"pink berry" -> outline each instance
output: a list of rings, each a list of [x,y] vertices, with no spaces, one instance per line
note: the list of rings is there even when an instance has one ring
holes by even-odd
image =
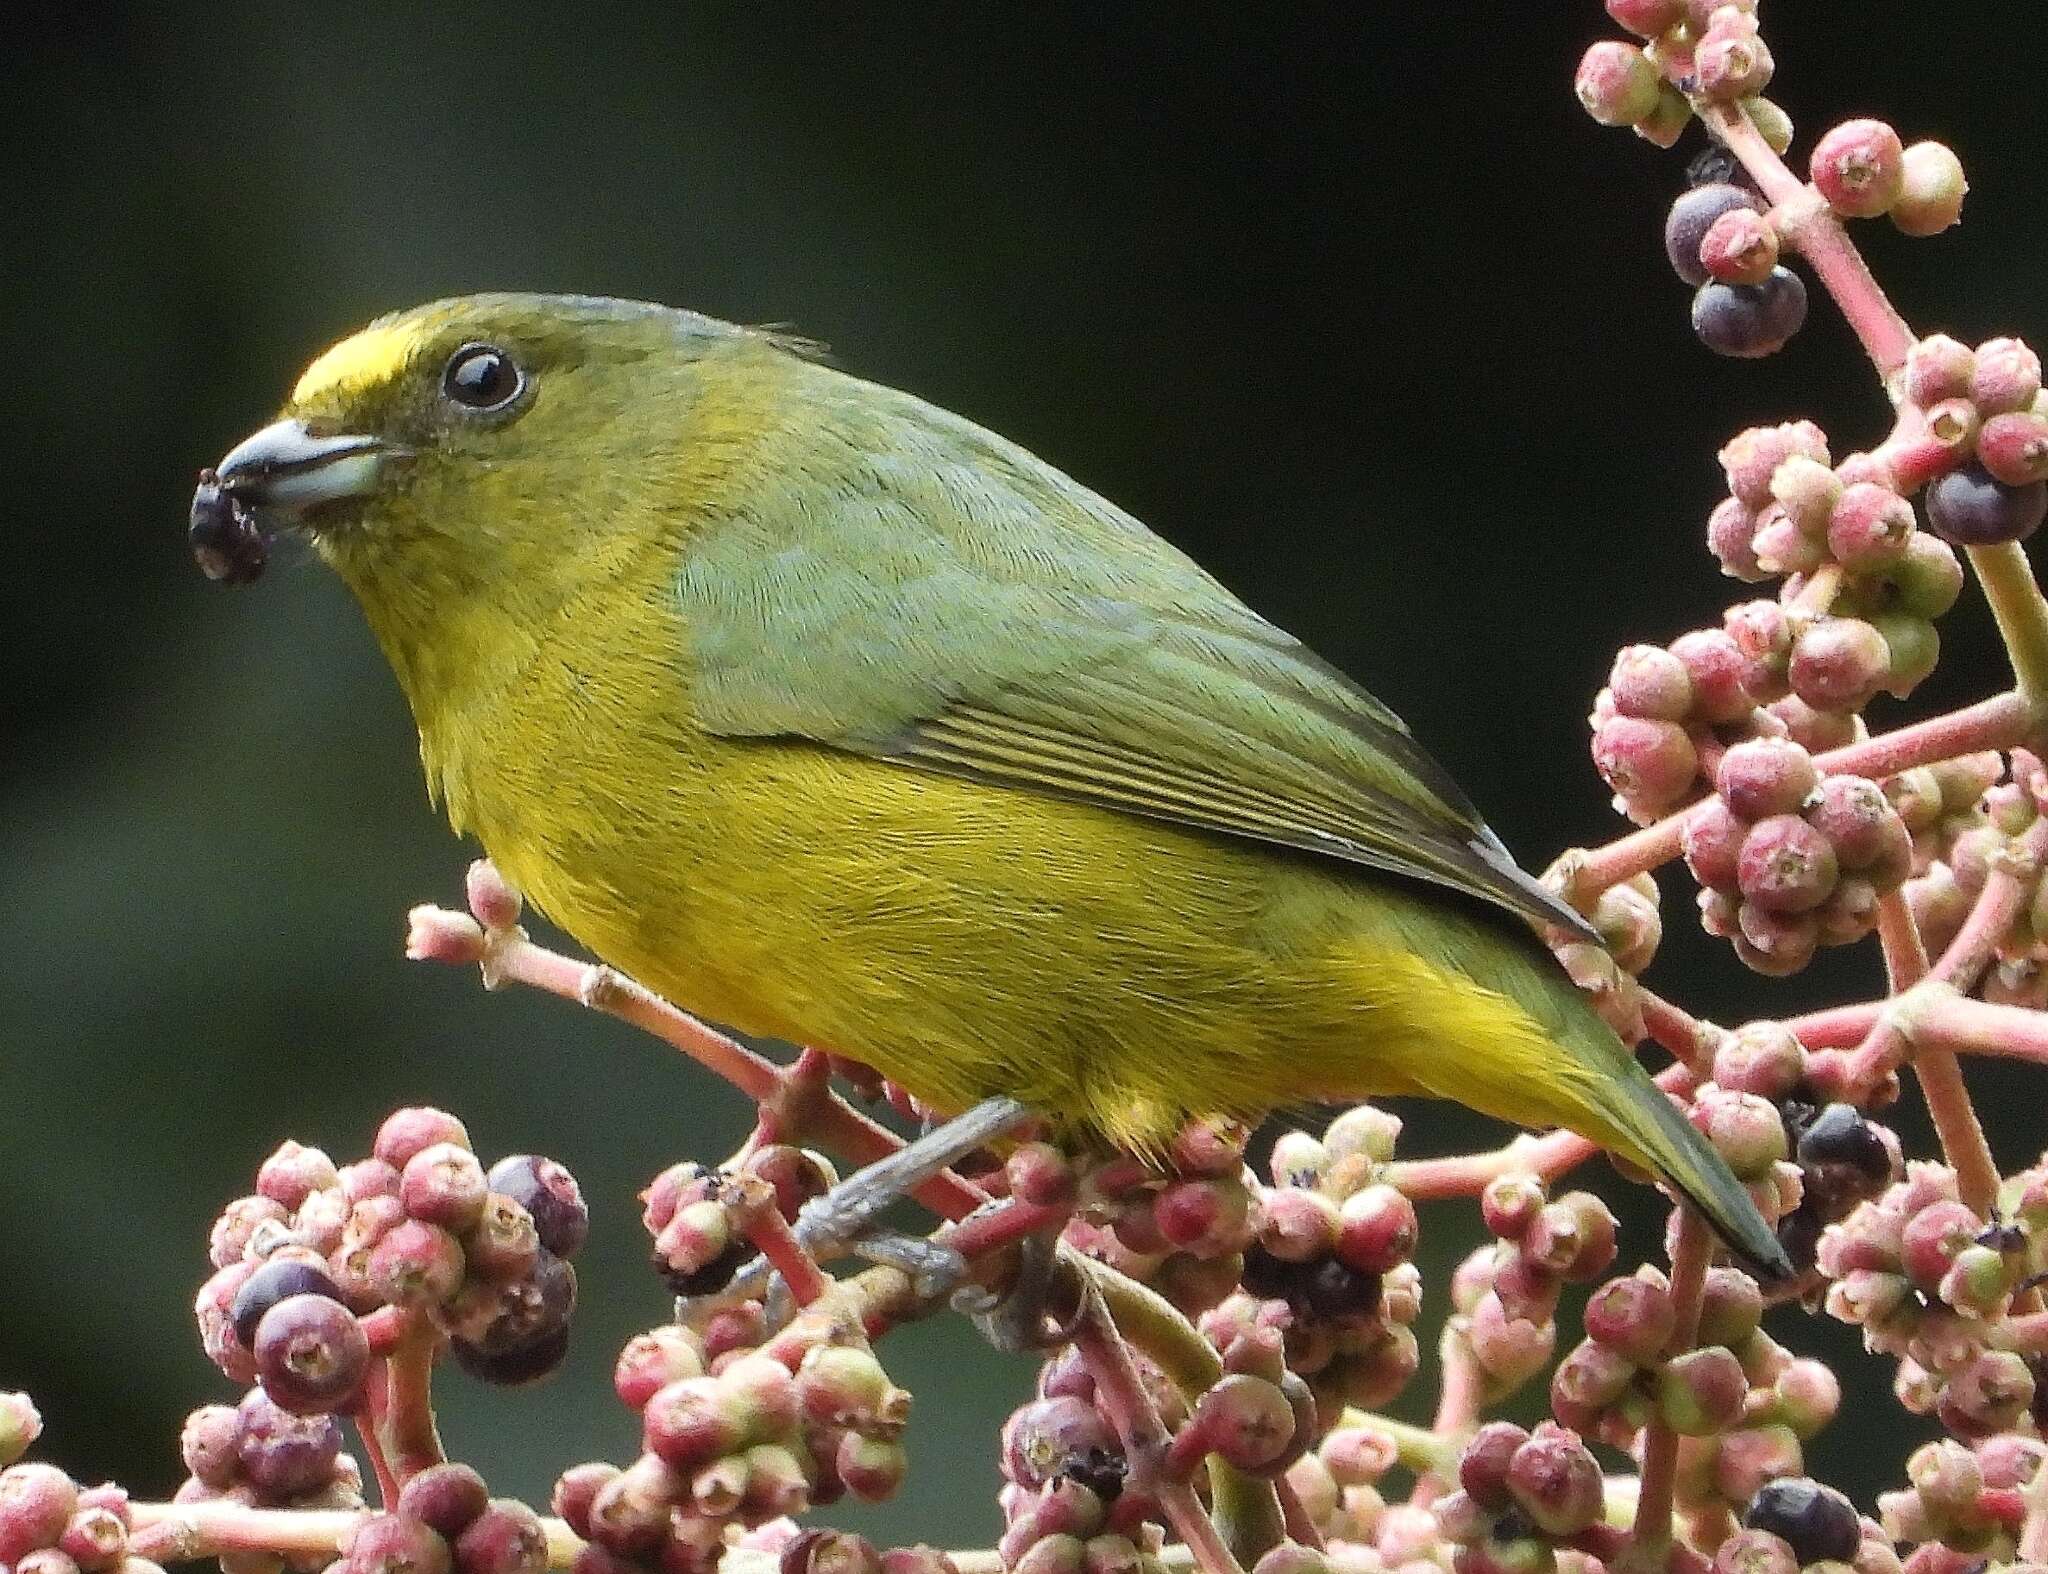
[[[471,1145],[466,1128],[455,1116],[427,1107],[411,1107],[398,1110],[388,1117],[378,1131],[373,1147],[375,1157],[401,1170],[414,1155],[435,1143],[449,1142],[468,1149]]]
[[[1510,1500],[1507,1484],[1509,1465],[1515,1454],[1529,1439],[1529,1431],[1518,1425],[1504,1421],[1494,1421],[1482,1426],[1472,1437],[1461,1452],[1458,1464],[1459,1484],[1481,1507],[1497,1512],[1508,1507]]]
[[[670,1324],[637,1335],[627,1342],[614,1366],[614,1388],[626,1406],[639,1412],[656,1392],[672,1382],[704,1375],[702,1344],[690,1330]]]
[[[1947,334],[1934,334],[1918,341],[1910,348],[1901,377],[1901,388],[1907,402],[1924,410],[1947,399],[1967,396],[1975,361],[1974,351]]]
[[[1770,490],[1771,479],[1780,464],[1794,454],[1803,454],[1826,465],[1830,461],[1825,434],[1809,420],[1775,426],[1744,429],[1718,452],[1731,493],[1751,509],[1761,509],[1772,501]]]
[[[1767,505],[1759,517],[1752,547],[1758,567],[1769,575],[1783,576],[1813,573],[1825,560],[1824,539],[1801,528],[1781,505]]]
[[[1618,714],[1639,718],[1673,722],[1684,721],[1693,704],[1691,680],[1683,663],[1668,650],[1648,645],[1631,645],[1618,652],[1607,684]]]
[[[1977,440],[1977,459],[1994,479],[2009,486],[2020,487],[2048,479],[2048,416],[2030,409],[1996,414],[1984,423]]]
[[[1827,527],[1828,550],[1849,572],[1860,573],[1889,566],[1900,559],[1915,528],[1915,515],[1911,503],[1891,489],[1867,482],[1847,487],[1832,510]]]
[[[1713,727],[1746,719],[1757,703],[1747,684],[1752,664],[1731,635],[1721,629],[1702,629],[1682,634],[1669,646],[1669,653],[1681,666],[1689,684],[1690,719]]]
[[[1757,562],[1753,545],[1757,519],[1751,509],[1738,498],[1729,497],[1721,500],[1709,516],[1707,534],[1709,548],[1725,575],[1746,582],[1757,582],[1770,577]]]
[[[1920,237],[1935,235],[1957,223],[1968,187],[1960,160],[1950,148],[1936,141],[1920,141],[1903,150],[1901,191],[1890,212],[1891,222],[1906,235]]]
[[[1870,118],[1844,122],[1827,132],[1814,147],[1810,163],[1810,177],[1820,193],[1837,212],[1850,217],[1875,217],[1888,211],[1900,196],[1903,185],[1903,146],[1896,132],[1887,124]]]
[[[439,1141],[416,1152],[402,1167],[400,1197],[408,1215],[413,1219],[440,1226],[458,1235],[466,1233],[481,1219],[487,1189],[482,1166],[468,1146]]]
[[[1904,880],[1912,867],[1910,837],[1900,816],[1878,784],[1864,777],[1833,775],[1822,780],[1816,801],[1806,810],[1806,820],[1833,845],[1842,869],[1869,873],[1873,879],[1888,887]]]
[[[1631,1275],[1608,1281],[1595,1290],[1586,1305],[1584,1320],[1588,1338],[1638,1362],[1647,1363],[1659,1359],[1675,1334],[1676,1313],[1667,1287],[1646,1277]]]
[[[287,1210],[297,1210],[311,1192],[339,1184],[339,1174],[332,1160],[323,1151],[287,1140],[265,1161],[258,1173],[257,1190],[260,1195],[270,1198]]]
[[[2028,409],[2042,389],[2042,365],[2037,353],[2017,338],[1997,338],[1977,346],[1970,384],[1970,398],[1980,415],[1986,417]]]
[[[395,1509],[401,1515],[417,1520],[445,1537],[456,1537],[483,1512],[489,1495],[482,1477],[468,1465],[445,1463],[424,1468],[405,1482]]]
[[[1685,730],[1673,723],[1618,716],[1603,723],[1593,736],[1593,758],[1603,778],[1628,805],[1631,812],[1653,814],[1675,805],[1691,787],[1698,769],[1697,753]]]
[[[1633,125],[1647,118],[1657,107],[1662,83],[1660,75],[1638,46],[1618,40],[1602,40],[1591,45],[1582,57],[1575,75],[1574,89],[1584,110],[1600,124],[1611,126]]]
[[[1739,862],[1738,883],[1746,903],[1776,914],[1801,914],[1818,907],[1833,890],[1839,871],[1834,849],[1824,836],[1797,815],[1777,814],[1756,823],[1745,840]]]
[[[1712,222],[1701,242],[1699,252],[1701,265],[1711,277],[1726,283],[1752,285],[1763,283],[1778,265],[1780,250],[1777,232],[1767,216],[1752,209],[1732,209]]]
[[[1657,38],[1682,21],[1686,14],[1684,0],[1606,0],[1605,8],[1611,19],[1621,27],[1645,39]]]
[[[1754,822],[1771,816],[1797,813],[1819,788],[1819,774],[1808,751],[1788,739],[1762,736],[1733,745],[1724,754],[1715,775],[1715,786],[1725,804],[1738,819]]]
[[[1538,1530],[1548,1536],[1567,1537],[1581,1533],[1600,1518],[1604,1505],[1605,1478],[1600,1466],[1577,1435],[1551,1423],[1540,1424],[1531,1439],[1514,1453],[1507,1472],[1507,1487],[1517,1507]]]
[[[1795,694],[1820,710],[1854,711],[1866,704],[1884,684],[1890,669],[1890,654],[1882,637],[1872,625],[1858,618],[1826,617],[1810,625],[1795,639],[1787,674]]]
[[[1750,823],[1732,811],[1722,799],[1715,799],[1699,807],[1687,817],[1682,830],[1682,849],[1685,860],[1696,880],[1705,887],[1731,890],[1735,888],[1742,844],[1748,833]]]

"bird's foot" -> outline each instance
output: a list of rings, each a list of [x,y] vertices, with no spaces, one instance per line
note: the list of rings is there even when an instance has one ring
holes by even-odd
[[[803,1207],[793,1228],[797,1243],[820,1263],[849,1253],[902,1268],[915,1280],[920,1296],[936,1298],[952,1293],[966,1276],[966,1264],[958,1252],[939,1244],[873,1228],[879,1217],[918,1185],[1028,1119],[1029,1110],[1014,1099],[991,1098],[855,1174]],[[779,1280],[765,1259],[757,1257],[744,1264],[721,1290],[679,1303],[678,1315],[701,1314],[768,1294]]]

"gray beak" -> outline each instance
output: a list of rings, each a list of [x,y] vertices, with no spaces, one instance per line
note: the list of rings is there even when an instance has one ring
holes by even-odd
[[[242,441],[220,463],[217,471],[219,487],[238,501],[259,509],[275,509],[297,513],[323,504],[365,495],[373,489],[381,466],[392,451],[376,437],[350,434],[314,437],[300,421],[287,419],[275,422]]]

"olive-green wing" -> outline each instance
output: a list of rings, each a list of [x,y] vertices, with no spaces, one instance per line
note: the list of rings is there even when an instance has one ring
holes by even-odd
[[[802,458],[752,489],[745,508],[723,512],[695,528],[679,583],[700,723],[723,736],[800,737],[910,766],[1059,795],[1118,810],[1299,849],[1468,892],[1533,921],[1586,931],[1584,921],[1514,863],[1452,781],[1380,702],[1236,600],[1203,570],[1121,511],[1008,442],[917,400],[812,367]]]

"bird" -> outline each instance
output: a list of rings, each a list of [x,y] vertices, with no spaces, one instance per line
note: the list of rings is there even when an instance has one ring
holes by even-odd
[[[1744,1187],[1539,944],[1533,925],[1588,939],[1581,915],[1520,866],[1407,726],[1361,686],[1244,604],[1178,548],[1044,459],[912,394],[859,379],[806,341],[673,307],[531,292],[458,296],[381,317],[309,365],[278,416],[207,472],[191,518],[217,572],[277,531],[298,531],[354,593],[416,720],[428,792],[544,915],[606,963],[698,1014],[743,1032],[828,1048],[872,1067],[949,1114],[1006,1098],[1080,1139],[1157,1156],[1185,1122],[1328,1103],[1430,1095],[1527,1127],[1566,1127],[1659,1176],[1771,1278],[1789,1263]]]

